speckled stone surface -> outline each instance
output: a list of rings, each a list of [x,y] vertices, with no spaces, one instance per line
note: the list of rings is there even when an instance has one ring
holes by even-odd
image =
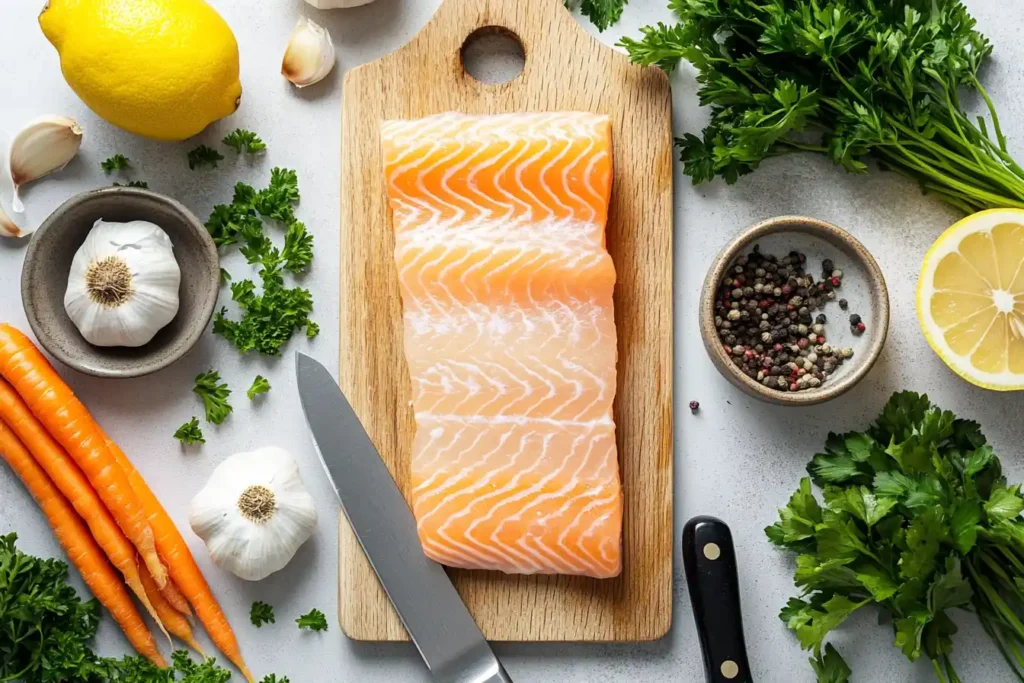
[[[737,545],[748,646],[755,681],[771,683],[809,683],[814,680],[803,652],[775,615],[791,592],[792,561],[769,547],[762,534],[829,430],[861,429],[896,389],[924,390],[945,406],[982,421],[1012,480],[1024,479],[1024,395],[1000,395],[976,389],[955,377],[930,350],[916,324],[913,293],[920,261],[930,243],[959,215],[891,173],[849,177],[822,158],[792,156],[771,161],[733,187],[718,183],[694,188],[676,171],[676,527],[695,514],[714,514],[730,523]],[[179,524],[236,628],[250,666],[261,676],[272,671],[297,682],[418,683],[430,680],[411,645],[356,644],[345,640],[334,619],[337,585],[335,503],[306,433],[289,361],[240,356],[222,340],[207,335],[182,362],[147,378],[112,381],[62,371],[76,391],[131,456]],[[439,0],[382,0],[355,10],[315,11],[300,0],[243,0],[212,0],[236,31],[242,53],[244,96],[240,112],[190,142],[170,145],[135,138],[96,119],[63,82],[56,55],[34,21],[43,1],[17,0],[0,9],[0,129],[9,133],[38,114],[73,115],[86,129],[82,153],[66,170],[25,190],[30,220],[39,221],[71,194],[113,182],[99,170],[99,162],[117,151],[131,157],[135,170],[127,177],[148,181],[153,189],[173,194],[203,219],[214,204],[229,200],[234,182],[266,183],[271,165],[296,167],[304,198],[297,214],[316,234],[318,259],[305,282],[314,294],[322,333],[315,341],[295,340],[287,350],[305,350],[337,369],[337,284],[340,84],[343,70],[380,56],[410,39],[428,20]],[[848,394],[825,405],[804,409],[769,406],[744,395],[720,376],[704,353],[696,320],[700,287],[711,258],[740,228],[781,213],[813,216],[845,227],[879,259],[891,292],[892,324],[885,352],[869,376]],[[229,454],[272,443],[291,450],[322,512],[315,534],[286,569],[257,584],[240,581],[211,565],[200,541],[187,530],[186,505],[217,464]],[[516,683],[696,683],[704,676],[678,557],[673,631],[663,640],[649,644],[565,645],[502,644],[496,648]],[[1024,8],[996,0],[967,0],[976,18],[997,47],[985,78],[1018,158],[1024,157],[1024,94],[1019,65],[1024,63]],[[897,683],[935,680],[927,663],[910,664],[891,646],[892,634],[865,611],[851,619],[834,638],[861,682]],[[329,27],[338,49],[339,68],[323,83],[297,92],[277,74],[287,37],[302,12]],[[194,375],[217,367],[235,391],[235,411],[222,427],[207,427],[207,445],[183,453],[170,434],[202,408],[190,390]],[[0,531],[17,530],[24,550],[45,555],[59,555],[59,548],[27,494],[9,472],[0,467]],[[1010,683],[1011,677],[971,615],[961,614],[954,659],[962,678],[973,683]],[[188,171],[185,153],[198,143],[212,144],[236,125],[257,130],[270,146],[265,161],[228,160],[217,170]],[[25,245],[0,239],[0,318],[25,327],[18,286]],[[707,115],[697,106],[693,73],[684,68],[673,77],[676,132],[697,130]],[[665,0],[631,0],[620,25],[600,37],[609,44],[645,24],[670,19]],[[331,616],[331,629],[322,635],[298,631],[292,620],[315,606]],[[276,606],[277,624],[257,630],[248,623],[248,606],[257,599]],[[275,386],[260,404],[249,404],[243,393],[258,372]],[[125,652],[126,642],[105,619],[98,648],[105,653]],[[225,265],[233,272],[245,272],[237,253]],[[701,412],[692,416],[686,404],[696,398]]]

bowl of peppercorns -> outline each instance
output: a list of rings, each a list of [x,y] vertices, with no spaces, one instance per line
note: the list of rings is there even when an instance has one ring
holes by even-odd
[[[700,300],[700,323],[703,342],[712,361],[725,378],[746,393],[761,400],[784,405],[810,405],[827,401],[848,391],[864,377],[879,358],[887,336],[889,320],[888,290],[877,262],[857,239],[834,225],[812,218],[787,215],[763,221],[742,232],[723,248],[706,276]]]

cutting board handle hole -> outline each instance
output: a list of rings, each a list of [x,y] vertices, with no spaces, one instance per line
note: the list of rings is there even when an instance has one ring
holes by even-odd
[[[461,47],[460,54],[463,67],[466,73],[476,80],[486,84],[495,85],[506,83],[515,79],[524,71],[526,58],[524,46],[519,36],[509,29],[498,26],[486,26],[477,29],[468,35]]]

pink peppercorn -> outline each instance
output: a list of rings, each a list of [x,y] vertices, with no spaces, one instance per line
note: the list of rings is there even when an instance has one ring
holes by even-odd
[[[866,329],[866,325],[862,322],[861,322],[856,325],[856,329],[857,333],[863,333]]]
[[[797,343],[798,347],[801,349],[805,349],[809,346],[810,342],[808,338],[801,338]]]

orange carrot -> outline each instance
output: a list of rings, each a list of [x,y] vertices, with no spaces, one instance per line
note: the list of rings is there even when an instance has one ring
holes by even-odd
[[[52,438],[9,384],[0,378],[0,420],[28,450],[33,459],[88,526],[92,536],[112,563],[124,575],[124,580],[157,623],[163,629],[161,622],[143,587],[136,562],[135,548],[125,536],[85,477],[67,454]]]
[[[156,544],[160,554],[166,561],[170,576],[194,608],[197,616],[216,646],[243,674],[250,683],[254,680],[244,662],[234,634],[226,617],[212,593],[188,546],[170,517],[143,478],[117,444],[104,435],[105,442],[116,462],[127,476],[130,484],[145,509],[149,523],[155,532]]]
[[[156,551],[153,531],[147,523],[145,514],[123,471],[115,465],[98,426],[86,409],[41,353],[25,335],[4,322],[0,327],[0,373],[22,397],[32,412],[78,465],[126,536],[132,541],[159,587],[166,585],[167,574]]]
[[[60,544],[92,593],[107,609],[120,626],[134,648],[157,666],[165,667],[166,663],[159,652],[152,636],[135,607],[118,574],[110,565],[85,524],[21,442],[5,424],[0,421],[0,455],[23,482],[44,513]]]
[[[192,611],[187,600],[181,592],[173,580],[169,578],[166,585],[162,589],[158,589],[168,604],[181,614],[187,617],[192,615]],[[161,559],[166,566],[168,560],[161,555]]]
[[[144,566],[141,570],[142,583],[161,620],[168,630],[205,658],[205,654],[194,638],[188,619],[174,608],[164,597]]]

